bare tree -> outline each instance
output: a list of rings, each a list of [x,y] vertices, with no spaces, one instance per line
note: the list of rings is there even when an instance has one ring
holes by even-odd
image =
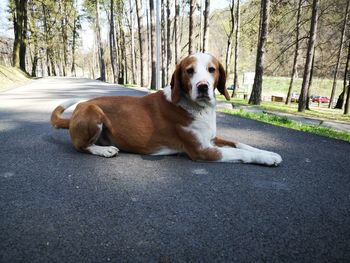
[[[346,97],[345,102],[344,114],[349,114],[350,110],[350,88],[348,84],[349,77],[349,73],[348,69],[350,58],[350,42],[349,40],[348,50],[346,66],[344,76],[344,89],[343,94],[344,92],[344,97]],[[343,102],[342,103],[343,105]]]
[[[234,9],[234,4],[235,0],[231,0],[230,7],[230,30],[227,36],[226,54],[225,61],[225,70],[228,75],[230,73],[228,72],[231,58],[232,43],[232,39],[234,31],[235,26]]]
[[[13,66],[19,68],[24,71],[26,71],[26,65],[25,61],[26,51],[27,27],[27,20],[28,22],[27,13],[27,0],[14,0],[15,5],[13,9],[12,15],[14,27],[14,37],[15,35],[13,50]]]
[[[164,0],[161,0],[161,86],[163,87],[165,86],[166,78],[166,64],[165,66],[166,60],[166,36],[165,13],[164,8],[165,10]]]
[[[190,7],[189,24],[189,35],[188,48],[188,52],[190,55],[193,51],[193,32],[194,18],[194,14],[196,2],[196,0],[190,0]]]
[[[295,40],[296,38],[295,46],[294,57],[292,69],[292,74],[290,82],[286,100],[285,104],[288,105],[291,103],[291,95],[294,81],[297,69],[298,64],[299,48],[299,43],[300,39],[299,38],[301,23],[301,13],[302,5],[304,0],[299,0],[297,12],[296,23],[295,33],[296,31]]]
[[[133,1],[129,0],[129,20],[131,44],[130,48],[131,62],[131,66],[132,82],[135,83],[136,83],[136,62],[135,64],[136,58],[135,53],[134,28],[134,18],[133,11],[132,2]]]
[[[334,107],[337,109],[342,109],[344,105],[344,99],[346,98],[346,94],[348,86],[348,74],[350,58],[350,42],[349,40],[349,44],[347,57],[344,71],[343,86],[343,90],[339,96],[337,102],[336,106]]]
[[[207,46],[208,46],[209,30],[209,23],[210,5],[210,0],[205,0],[204,20],[203,38],[203,41],[202,52],[206,52]]]
[[[144,58],[143,42],[142,37],[142,12],[141,1],[139,0],[135,0],[136,8],[137,19],[138,29],[138,39],[139,43],[140,59],[140,85],[143,87],[145,83],[144,80],[144,64],[143,66]]]
[[[118,68],[116,47],[115,38],[115,32],[114,13],[114,0],[110,0],[110,18],[109,22],[110,22],[109,34],[110,54],[111,63],[112,69],[113,81],[114,83],[118,83]]]
[[[71,74],[72,76],[76,76],[76,66],[75,68],[76,62],[75,63],[76,59],[75,53],[76,49],[76,41],[78,37],[77,30],[78,24],[78,20],[79,18],[77,10],[78,10],[77,6],[78,4],[76,0],[74,0],[73,3],[75,6],[73,24],[72,33],[72,57]]]
[[[316,38],[318,16],[319,4],[319,0],[313,0],[312,9],[312,13],[310,29],[307,53],[305,65],[301,90],[299,98],[298,107],[298,111],[300,112],[304,112],[307,106],[307,105],[308,95],[307,97],[309,87],[307,86],[309,85],[310,73],[312,66],[312,62],[315,44]]]
[[[99,60],[100,68],[100,80],[102,81],[106,81],[105,65],[104,56],[104,52],[102,44],[101,36],[101,32],[99,18],[99,0],[96,0],[96,6],[95,4],[96,10],[96,15],[95,22],[96,34],[98,49]]]
[[[166,39],[167,39],[166,44],[166,52],[167,56],[166,63],[166,81],[164,82],[168,83],[169,79],[169,72],[172,58],[171,45],[171,28],[170,9],[170,0],[166,0],[166,12],[167,30]]]
[[[261,0],[261,11],[259,31],[259,35],[257,53],[255,72],[254,82],[251,95],[249,100],[249,104],[260,105],[261,101],[262,88],[263,78],[263,69],[264,71],[263,64],[264,60],[265,46],[268,34],[269,13],[270,5],[270,0]]]
[[[155,19],[154,4],[154,0],[149,0],[150,6],[150,15],[151,27],[150,31],[151,45],[151,53],[152,63],[151,70],[151,89],[156,89],[156,59],[155,32]]]
[[[240,32],[240,0],[237,0],[236,15],[236,19],[235,44],[235,48],[234,67],[234,89],[232,93],[232,96],[234,96],[234,94],[238,87],[238,64],[239,50]]]
[[[179,39],[180,39],[178,35],[179,19],[179,10],[180,12],[179,0],[175,0],[175,9],[174,26],[174,34],[175,36],[174,41],[175,61],[175,65],[178,61],[179,55],[179,50],[178,52],[179,46]]]
[[[336,90],[337,83],[338,69],[339,71],[340,62],[342,55],[343,45],[346,28],[347,24],[349,9],[349,3],[350,1],[347,1],[346,9],[345,12],[344,17],[342,30],[340,42],[338,52],[336,66],[334,73],[332,89],[329,103],[328,108],[330,108],[332,107],[335,94]]]

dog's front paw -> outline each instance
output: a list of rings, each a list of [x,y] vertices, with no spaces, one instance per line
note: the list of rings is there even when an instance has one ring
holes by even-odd
[[[111,146],[102,146],[92,145],[87,148],[87,149],[91,154],[100,156],[108,158],[116,156],[118,154],[119,150],[117,147]]]
[[[282,157],[278,154],[273,152],[269,152],[265,151],[265,152],[259,154],[258,159],[257,157],[257,161],[260,165],[261,164],[269,166],[278,166],[282,161]]]

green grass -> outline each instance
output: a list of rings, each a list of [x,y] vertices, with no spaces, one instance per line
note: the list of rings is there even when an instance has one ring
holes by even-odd
[[[281,95],[286,96],[289,86],[290,81],[290,77],[273,77],[267,76],[263,78],[263,94],[273,95],[271,94],[277,95]],[[314,78],[313,81],[310,92],[310,95],[315,95],[331,97],[330,96],[333,80],[329,79],[324,79]],[[301,88],[302,82],[302,78],[295,78],[293,86],[293,91],[299,93]],[[341,92],[343,88],[343,81],[339,80],[337,82],[337,92],[336,96],[338,96]]]
[[[301,131],[319,135],[332,138],[338,139],[350,142],[350,132],[339,131],[329,128],[306,124],[291,120],[285,117],[281,117],[270,115],[263,113],[248,113],[241,109],[240,111],[235,111],[228,109],[223,109],[219,111],[233,115],[246,118],[252,119],[271,124]]]
[[[316,104],[311,105],[311,111],[306,111],[302,113],[298,112],[298,103],[293,103],[290,105],[285,105],[284,103],[278,102],[264,101],[258,106],[253,106],[248,104],[248,101],[242,99],[238,99],[234,98],[230,102],[237,106],[246,106],[258,108],[267,111],[272,111],[296,115],[300,116],[307,117],[315,118],[323,120],[341,121],[350,122],[350,115],[344,115],[343,110],[335,109],[328,109],[325,105],[320,107]],[[216,97],[220,101],[226,101],[226,99],[221,95]]]

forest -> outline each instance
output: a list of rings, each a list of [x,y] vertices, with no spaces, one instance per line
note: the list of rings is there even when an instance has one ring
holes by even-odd
[[[286,104],[292,103],[293,94],[297,94],[298,111],[302,112],[309,109],[310,96],[318,95],[320,83],[324,86],[324,91],[330,99],[328,107],[343,110],[344,114],[349,114],[350,104],[349,73],[350,47],[349,0],[223,0],[217,1],[201,0],[26,0],[9,0],[6,12],[12,27],[14,38],[10,45],[12,50],[7,54],[1,53],[0,64],[19,68],[33,77],[54,76],[82,76],[109,82],[127,85],[135,85],[156,89],[156,54],[157,28],[160,28],[160,68],[161,88],[168,84],[177,61],[194,52],[208,52],[219,58],[227,71],[227,86],[233,86],[237,92],[244,90],[244,77],[246,72],[255,72],[254,82],[248,95],[250,104],[260,104],[269,78],[284,79],[286,87],[282,95]],[[91,43],[85,43],[83,24],[89,25],[93,32]],[[159,10],[159,22],[157,18],[157,10]]]

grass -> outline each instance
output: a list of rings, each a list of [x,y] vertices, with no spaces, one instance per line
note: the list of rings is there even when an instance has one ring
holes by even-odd
[[[290,77],[275,77],[267,76],[263,78],[263,92],[269,95],[281,95],[286,96],[289,86],[290,81]],[[330,96],[333,80],[329,79],[324,79],[314,78],[312,86],[311,85],[310,95],[315,95],[331,97]],[[302,78],[295,78],[293,86],[293,90],[299,94],[302,83]],[[343,81],[339,80],[337,82],[337,96],[342,91],[343,87]]]
[[[15,86],[23,84],[29,81],[30,79],[28,75],[20,70],[16,68],[12,67],[8,67],[1,65],[0,66],[0,91],[2,91]]]
[[[228,109],[223,109],[219,111],[233,115],[237,116],[251,119],[275,125],[301,131],[319,135],[332,138],[338,139],[350,142],[350,132],[339,131],[329,128],[321,127],[316,125],[312,125],[306,124],[291,120],[285,117],[274,116],[263,113],[248,113],[241,109],[240,111],[235,111]]]
[[[267,111],[278,112],[296,115],[305,117],[318,118],[316,119],[326,120],[350,122],[350,115],[344,115],[343,110],[335,109],[329,109],[324,105],[320,107],[316,104],[311,105],[311,111],[306,111],[302,113],[298,112],[298,103],[293,103],[290,105],[285,105],[284,103],[278,102],[264,101],[259,105],[253,106],[248,104],[248,101],[242,99],[238,99],[234,98],[235,99],[231,99],[231,103],[232,103],[236,106],[246,106],[258,108]],[[220,95],[216,97],[220,101],[226,101],[224,97]]]

